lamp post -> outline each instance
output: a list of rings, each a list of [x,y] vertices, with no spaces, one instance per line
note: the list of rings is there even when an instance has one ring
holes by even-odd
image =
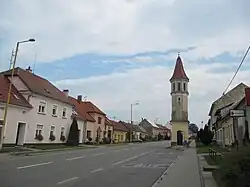
[[[11,96],[12,82],[14,74],[14,72],[17,56],[18,51],[19,47],[20,44],[23,43],[31,42],[35,42],[35,39],[28,39],[30,40],[26,40],[20,41],[16,43],[16,47],[15,51],[14,58],[12,66],[11,74],[11,78],[9,86],[8,93],[7,101],[5,107],[4,113],[3,122],[1,130],[0,145],[0,150],[2,149],[4,138],[4,130],[6,125],[7,117],[8,108],[10,101]]]
[[[130,132],[131,130],[130,135],[130,142],[132,142],[132,132],[133,118],[133,106],[138,105],[139,105],[139,102],[135,102],[137,103],[132,103],[131,106],[131,127]]]

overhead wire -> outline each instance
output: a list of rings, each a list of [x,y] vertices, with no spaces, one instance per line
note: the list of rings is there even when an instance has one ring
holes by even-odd
[[[222,95],[224,95],[232,83],[240,69],[243,63],[247,56],[250,49],[250,46],[249,46],[246,51],[237,69],[235,73],[229,83]]]

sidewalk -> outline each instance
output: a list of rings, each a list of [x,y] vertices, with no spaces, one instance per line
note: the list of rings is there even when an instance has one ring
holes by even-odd
[[[174,163],[169,167],[163,175],[153,187],[202,187],[202,181],[200,173],[197,155],[195,147],[195,143],[192,142],[190,145],[191,148],[184,148],[184,151],[182,156],[178,157]]]

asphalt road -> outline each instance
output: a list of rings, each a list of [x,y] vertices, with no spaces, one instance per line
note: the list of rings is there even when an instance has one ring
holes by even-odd
[[[130,187],[151,187],[154,183],[169,166],[182,152],[177,150],[166,148],[166,143],[164,142],[154,142],[142,144],[134,144],[110,147],[104,147],[89,149],[75,150],[43,154],[31,156],[18,156],[0,161],[0,186],[3,187],[72,187],[105,187],[109,186]]]

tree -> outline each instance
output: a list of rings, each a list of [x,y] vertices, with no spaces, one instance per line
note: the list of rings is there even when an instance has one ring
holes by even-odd
[[[201,129],[199,133],[200,139],[203,144],[208,145],[212,142],[213,136],[213,132],[211,131],[210,130],[206,124],[203,131],[203,129]]]
[[[199,129],[197,125],[193,123],[190,123],[188,126],[189,130],[194,133],[198,133]]]
[[[76,118],[73,118],[73,119],[70,129],[68,137],[67,142],[66,144],[70,146],[77,146],[79,143],[79,135],[78,126]]]

